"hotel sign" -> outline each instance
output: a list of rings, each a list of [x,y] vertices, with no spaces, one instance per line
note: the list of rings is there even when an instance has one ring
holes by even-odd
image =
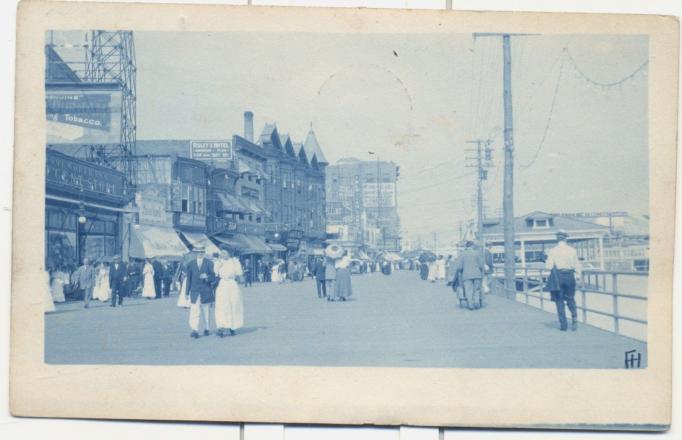
[[[190,146],[190,154],[192,159],[211,162],[216,161],[228,161],[233,159],[232,141],[228,140],[222,140],[220,141],[191,141]]]

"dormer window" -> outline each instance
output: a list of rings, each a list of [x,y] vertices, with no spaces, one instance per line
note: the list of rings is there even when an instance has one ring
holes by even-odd
[[[534,221],[534,228],[548,228],[549,226],[549,221],[546,219],[537,219],[535,220]]]

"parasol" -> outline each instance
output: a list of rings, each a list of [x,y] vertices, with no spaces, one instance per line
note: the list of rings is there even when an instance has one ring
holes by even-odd
[[[333,244],[326,247],[325,251],[325,255],[330,258],[341,258],[343,255],[344,251],[342,247],[336,244]]]
[[[423,263],[434,261],[438,258],[437,257],[433,252],[427,251],[420,255],[419,260],[422,264]]]

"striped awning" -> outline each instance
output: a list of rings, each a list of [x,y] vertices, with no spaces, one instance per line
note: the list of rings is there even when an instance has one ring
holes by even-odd
[[[218,198],[222,205],[222,210],[227,212],[244,213],[253,213],[252,209],[244,203],[237,197],[231,194],[225,193],[217,193]]]

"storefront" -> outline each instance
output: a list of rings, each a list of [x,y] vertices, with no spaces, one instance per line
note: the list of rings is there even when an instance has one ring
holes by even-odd
[[[59,267],[72,268],[80,264],[86,257],[92,261],[106,260],[121,252],[122,213],[130,211],[124,207],[128,201],[125,191],[123,174],[112,169],[82,160],[48,149],[46,155],[45,246],[45,263],[47,268],[53,269]]]

